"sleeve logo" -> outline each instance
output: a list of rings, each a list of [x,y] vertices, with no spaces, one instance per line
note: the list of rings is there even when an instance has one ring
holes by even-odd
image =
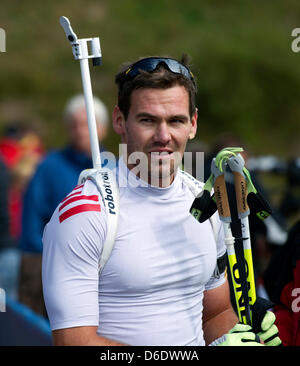
[[[101,210],[99,199],[98,195],[82,195],[83,184],[75,187],[73,191],[60,203],[59,210],[59,222],[61,223],[65,220],[75,215],[80,213],[93,211],[100,212]]]

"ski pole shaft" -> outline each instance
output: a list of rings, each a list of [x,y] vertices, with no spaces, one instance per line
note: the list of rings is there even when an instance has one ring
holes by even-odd
[[[235,240],[232,234],[230,226],[230,223],[228,223],[222,222],[223,229],[224,233],[224,239],[226,247],[230,273],[232,281],[232,284],[238,317],[240,322],[243,322],[243,318],[241,308],[239,302],[239,293],[238,295],[239,287],[239,275],[237,269],[237,260],[234,245]]]
[[[247,201],[247,191],[248,193],[246,178],[243,171],[244,165],[244,161],[241,155],[239,154],[235,156],[228,159],[228,164],[234,176],[234,183],[236,196],[238,216],[240,220],[241,224],[242,237],[243,245],[244,256],[246,268],[247,281],[248,293],[249,302],[252,307],[256,300],[256,296],[255,283],[253,263],[252,254],[250,234],[249,225],[249,219],[248,219],[250,212]],[[252,320],[252,313],[251,318]]]
[[[242,236],[243,240],[243,246],[245,262],[247,267],[247,272],[246,270],[247,275],[248,291],[249,303],[250,301],[251,306],[253,306],[256,300],[256,291],[255,284],[254,271],[253,260],[251,244],[250,237],[249,222],[248,217],[246,217],[241,219]]]
[[[87,115],[90,140],[91,151],[93,164],[93,168],[98,169],[102,167],[101,163],[101,159],[99,145],[97,126],[95,115],[93,96],[92,92],[90,75],[89,68],[88,59],[80,59],[80,65],[84,95]]]

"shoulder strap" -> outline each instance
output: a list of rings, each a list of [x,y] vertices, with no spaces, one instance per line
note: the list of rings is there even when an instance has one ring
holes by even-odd
[[[180,174],[182,179],[191,191],[195,197],[198,197],[201,192],[203,191],[204,183],[201,182],[194,178],[193,176],[186,172],[182,170],[179,170],[179,174]]]
[[[99,263],[99,276],[103,269],[103,268],[110,256],[115,243],[115,239],[117,231],[118,224],[119,210],[119,187],[118,187],[115,173],[111,170],[106,168],[98,169],[91,169],[85,170],[81,173],[78,181],[80,184],[89,179],[94,182],[102,198],[103,203],[106,209],[107,217],[107,233],[105,241],[103,245],[101,256]]]

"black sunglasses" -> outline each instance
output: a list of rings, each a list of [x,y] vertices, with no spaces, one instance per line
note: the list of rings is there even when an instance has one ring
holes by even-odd
[[[167,66],[167,67],[171,72],[184,75],[187,78],[193,81],[195,86],[194,75],[187,67],[176,60],[171,58],[149,57],[138,61],[129,67],[124,73],[125,78],[133,79],[135,77],[139,74],[141,70],[149,72],[153,72],[157,67],[158,65],[162,63]]]

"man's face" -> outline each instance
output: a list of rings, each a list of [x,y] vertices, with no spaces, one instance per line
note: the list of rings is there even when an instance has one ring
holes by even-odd
[[[174,174],[182,159],[188,138],[194,138],[197,127],[197,113],[191,118],[189,112],[189,98],[188,93],[184,87],[178,85],[167,89],[155,89],[149,88],[134,90],[131,96],[131,104],[127,120],[125,121],[123,114],[118,107],[115,107],[113,119],[116,132],[121,135],[123,143],[127,144],[127,153],[130,160],[130,154],[137,152],[142,152],[148,159],[148,182],[151,183],[151,178],[155,178],[163,179],[169,177],[169,182],[173,182]],[[136,164],[129,160],[128,165],[129,169],[134,168]]]

